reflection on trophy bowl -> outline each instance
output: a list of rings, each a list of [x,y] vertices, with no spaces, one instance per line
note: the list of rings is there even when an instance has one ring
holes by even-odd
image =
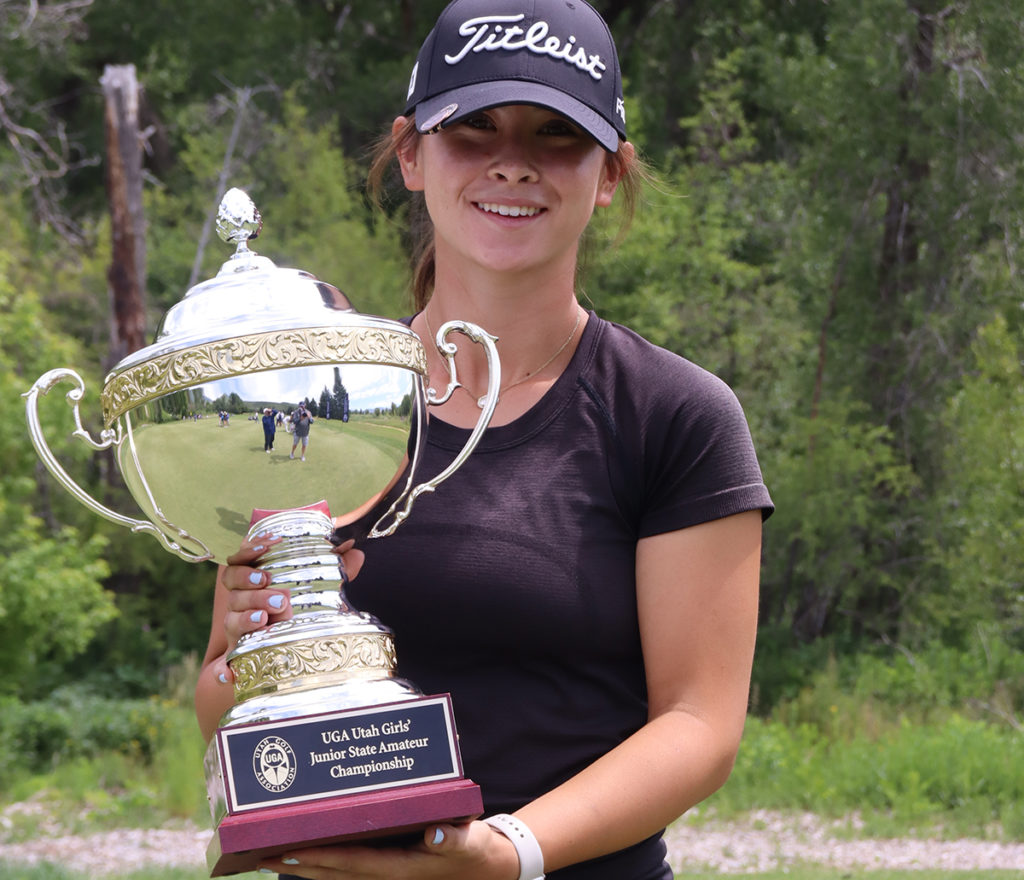
[[[131,492],[149,518],[169,539],[194,554],[222,562],[237,549],[249,528],[253,510],[301,508],[329,496],[331,514],[344,520],[393,484],[406,468],[410,442],[423,430],[425,358],[420,341],[405,325],[348,312],[338,316],[336,325],[250,333],[235,323],[232,338],[198,342],[187,349],[137,363],[123,363],[109,376],[104,392],[104,408],[121,426],[126,439],[116,449],[117,464]],[[292,418],[300,405],[312,401],[314,409],[306,444],[292,432]],[[183,364],[196,372],[196,384],[168,391],[163,384],[177,380],[171,371]],[[274,423],[273,450],[266,451],[262,421],[267,408]]]
[[[366,538],[386,537],[402,524],[419,494],[433,490],[459,468],[481,437],[496,405],[501,373],[493,338],[476,326],[455,320],[440,327],[435,342],[451,374],[444,396],[426,388],[426,355],[419,337],[402,322],[358,314],[341,291],[303,271],[279,268],[246,246],[262,227],[258,211],[245,194],[231,189],[222,202],[217,231],[238,248],[215,278],[195,286],[166,315],[154,343],[121,361],[107,376],[101,395],[104,428],[98,443],[83,429],[78,407],[85,385],[71,369],[50,370],[25,394],[30,436],[44,464],[73,496],[107,520],[154,535],[166,549],[189,561],[225,562],[244,540],[265,531],[283,537],[258,562],[272,573],[275,588],[289,590],[292,617],[244,637],[227,658],[235,679],[235,705],[224,715],[206,756],[207,784],[216,831],[208,857],[213,875],[253,870],[260,858],[292,848],[368,836],[396,836],[435,822],[470,818],[482,810],[478,786],[463,778],[448,695],[425,697],[412,684],[397,677],[393,637],[387,626],[350,606],[343,590],[346,577],[328,539],[336,523],[355,523]],[[489,366],[488,391],[478,423],[465,447],[443,472],[414,485],[429,405],[445,402],[458,385],[450,333],[457,331],[483,347]],[[97,502],[68,475],[50,451],[38,418],[38,396],[67,381],[78,436],[97,450],[112,448],[120,472],[145,518],[128,517]],[[366,738],[358,748],[343,744]]]

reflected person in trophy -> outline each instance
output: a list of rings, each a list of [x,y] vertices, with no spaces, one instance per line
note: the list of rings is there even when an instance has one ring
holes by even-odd
[[[455,0],[443,12],[420,50],[404,105],[370,175],[380,189],[392,160],[428,217],[416,256],[414,330],[426,338],[451,317],[464,316],[498,337],[503,377],[495,414],[476,451],[440,496],[424,497],[416,517],[386,543],[340,544],[354,602],[389,622],[400,645],[399,669],[429,692],[450,691],[457,710],[464,769],[483,789],[484,820],[429,826],[417,844],[390,848],[354,844],[301,849],[264,861],[261,869],[310,878],[447,878],[451,880],[574,880],[663,880],[672,876],[661,835],[667,824],[719,788],[729,775],[744,725],[755,634],[762,520],[773,510],[741,407],[727,385],[699,367],[580,307],[577,259],[581,239],[595,210],[636,201],[642,173],[626,130],[618,61],[608,27],[584,0]],[[275,536],[245,543],[218,575],[212,634],[197,694],[197,713],[208,736],[232,698],[226,655],[241,636],[289,613],[287,596],[258,565]],[[469,349],[455,358],[462,391],[432,412],[423,466],[444,467],[477,421],[485,378],[484,357]],[[429,349],[430,376],[444,376],[445,364]]]
[[[292,433],[293,438],[290,459],[294,459],[297,447],[301,444],[301,461],[305,462],[311,426],[314,420],[312,415],[307,408],[304,403],[300,403],[291,418],[293,428]]]
[[[272,453],[276,431],[275,412],[269,407],[265,407],[261,418],[261,422],[264,433],[264,451],[268,454]]]

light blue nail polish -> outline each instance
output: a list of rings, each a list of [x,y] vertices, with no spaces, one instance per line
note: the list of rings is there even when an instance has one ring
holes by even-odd
[[[228,680],[225,673],[220,672],[217,677],[219,681],[223,684],[227,684]]]
[[[284,596],[280,594],[275,594],[269,598],[268,603],[275,609],[279,610],[283,607],[284,603]]]
[[[259,873],[271,874],[275,872],[273,870],[264,867],[260,867],[258,870]]]
[[[437,845],[441,844],[444,840],[445,836],[443,831],[439,828],[436,828],[434,834],[432,844]]]
[[[253,552],[257,553],[261,553],[265,549],[263,545],[256,545],[258,546],[253,547]]]
[[[254,572],[250,574],[249,579],[250,583],[254,585],[259,585],[262,581],[262,572]]]
[[[255,623],[261,622],[262,616],[262,611],[254,611],[250,616],[250,620]]]
[[[254,536],[257,539],[261,539],[267,536],[268,532],[264,530],[265,531],[261,531]]]
[[[299,865],[299,860],[295,858],[291,857],[281,859],[282,863],[289,865]]]

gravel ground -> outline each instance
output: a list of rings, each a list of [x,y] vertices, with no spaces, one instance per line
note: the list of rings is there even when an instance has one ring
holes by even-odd
[[[840,869],[889,869],[912,870],[935,869],[968,871],[1019,870],[1024,874],[1024,843],[1005,843],[968,839],[945,841],[921,839],[847,839],[849,830],[856,822],[849,820],[826,822],[811,814],[784,814],[758,810],[741,824],[713,821],[699,825],[684,821],[675,824],[666,835],[670,861],[674,868],[714,869],[723,874],[742,874],[781,869],[794,864],[815,864]]]
[[[998,843],[978,840],[842,839],[851,822],[826,823],[811,815],[784,815],[767,811],[755,813],[742,823],[710,822],[698,824],[685,821],[676,824],[667,835],[671,862],[675,868],[714,869],[721,873],[738,875],[782,868],[793,863],[808,863],[847,869],[936,869],[979,871],[1000,869],[1024,871],[1024,843]],[[39,835],[29,841],[3,843],[3,831],[23,822],[34,810],[17,804],[0,814],[0,860],[15,863],[54,862],[94,878],[157,866],[204,866],[210,831],[196,827],[153,829],[129,829],[79,836],[65,834],[41,815]]]

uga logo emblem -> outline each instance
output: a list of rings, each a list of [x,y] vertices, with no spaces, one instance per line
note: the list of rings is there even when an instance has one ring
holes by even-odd
[[[297,767],[295,755],[289,743],[280,737],[272,736],[260,741],[253,753],[253,768],[257,781],[268,791],[276,793],[287,789],[295,779]]]

